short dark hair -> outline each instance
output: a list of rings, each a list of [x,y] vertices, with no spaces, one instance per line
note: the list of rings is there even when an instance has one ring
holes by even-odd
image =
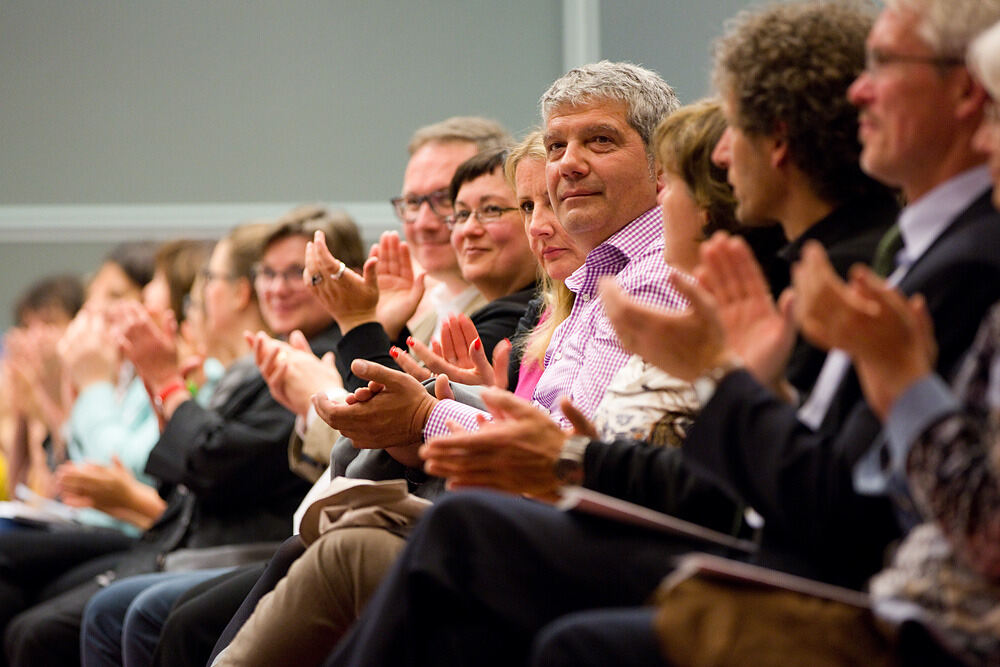
[[[155,268],[155,256],[161,244],[151,241],[137,241],[135,242],[124,242],[115,247],[106,257],[104,263],[110,262],[119,266],[129,279],[141,289],[152,279]]]
[[[15,322],[19,325],[23,325],[25,317],[29,312],[52,308],[62,310],[72,320],[83,304],[85,296],[83,283],[78,276],[70,275],[61,275],[45,277],[32,283],[23,293],[18,300],[14,310]]]
[[[177,239],[163,244],[156,253],[154,265],[155,269],[163,272],[169,289],[170,307],[179,323],[184,320],[183,299],[190,291],[198,274],[207,262],[216,242],[209,240]]]
[[[456,169],[449,186],[449,197],[454,202],[462,185],[486,174],[490,174],[502,168],[509,152],[506,146],[487,150],[476,154],[459,165]]]

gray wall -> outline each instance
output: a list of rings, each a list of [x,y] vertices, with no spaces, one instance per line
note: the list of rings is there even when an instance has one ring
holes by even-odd
[[[185,234],[215,236],[243,217],[271,214],[301,201],[324,201],[344,206],[357,217],[369,239],[395,224],[385,199],[398,191],[406,156],[405,144],[413,128],[457,113],[495,116],[518,135],[537,122],[537,97],[562,70],[562,5],[585,0],[508,0],[498,3],[434,0],[348,2],[344,0],[275,2],[240,0],[88,0],[74,4],[55,0],[0,0],[0,329],[10,324],[9,310],[18,292],[35,278],[54,271],[90,271],[100,255],[117,240]],[[707,93],[708,47],[724,18],[746,3],[733,0],[673,1],[605,0],[599,7],[601,57],[638,61],[660,71],[687,102]]]

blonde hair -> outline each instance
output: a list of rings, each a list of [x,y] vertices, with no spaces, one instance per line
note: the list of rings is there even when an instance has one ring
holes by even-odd
[[[568,317],[573,307],[575,296],[565,285],[563,281],[554,280],[542,270],[539,294],[542,298],[542,314],[548,313],[544,320],[540,320],[532,330],[514,342],[515,347],[521,350],[522,363],[526,360],[535,361],[540,366],[544,366],[544,356],[556,327]],[[516,191],[516,168],[524,159],[544,161],[546,157],[542,131],[537,129],[531,132],[520,142],[511,148],[504,166],[504,175],[510,186]]]

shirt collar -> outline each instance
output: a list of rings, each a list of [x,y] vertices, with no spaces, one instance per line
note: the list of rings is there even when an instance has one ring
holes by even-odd
[[[937,186],[921,198],[905,207],[900,214],[898,223],[904,242],[905,264],[911,264],[921,257],[961,212],[967,208],[991,186],[990,177],[987,165],[980,165],[964,172]]]
[[[567,287],[576,294],[591,293],[595,292],[598,279],[603,276],[616,274],[630,262],[635,259],[653,252],[663,252],[663,226],[660,206],[654,206],[626,225],[588,253],[583,265],[568,277],[565,282]]]

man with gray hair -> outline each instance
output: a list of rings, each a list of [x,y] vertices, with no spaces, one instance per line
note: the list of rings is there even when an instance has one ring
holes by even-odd
[[[608,623],[606,615],[583,627],[573,610],[640,604],[655,586],[656,563],[667,572],[671,556],[690,545],[607,522],[563,515],[539,506],[476,491],[441,499],[417,527],[397,565],[342,648],[327,664],[523,664],[530,645],[548,622],[547,638],[571,636],[576,642],[531,664],[656,664],[660,654],[648,610],[617,618],[610,632],[560,634],[566,627],[577,630]],[[982,314],[997,295],[1000,226],[989,207],[988,185],[970,139],[982,115],[983,95],[969,79],[958,57],[969,37],[1000,16],[981,11],[982,0],[899,0],[890,3],[868,38],[868,68],[851,90],[851,98],[861,109],[862,167],[875,177],[903,189],[912,204],[901,220],[906,241],[899,285],[908,293],[924,291],[937,319],[949,329],[948,362],[955,362],[962,335],[967,345]],[[700,469],[770,513],[765,528],[785,549],[783,566],[814,567],[831,577],[873,566],[873,555],[898,534],[884,489],[881,499],[863,500],[852,486],[851,463],[878,434],[878,425],[862,404],[846,405],[839,423],[814,431],[797,421],[795,408],[758,389],[749,373],[708,358],[701,384],[710,398],[684,445],[685,459],[700,457]],[[598,457],[621,459],[620,471],[635,470],[637,476],[619,480],[624,490],[640,478],[672,494],[670,458],[636,448],[618,453],[586,447],[583,466],[587,474],[611,475],[614,465]],[[929,40],[931,17],[965,17],[968,37],[959,46],[934,48]],[[650,309],[629,310],[633,328],[690,327],[690,318],[664,315],[661,323]],[[700,357],[726,339],[706,330],[705,345],[672,350],[677,357]],[[408,641],[387,647],[379,639],[388,628]],[[559,135],[546,135],[548,153],[564,148]],[[962,30],[947,29],[939,34],[960,35]]]
[[[609,382],[629,357],[604,319],[596,285],[602,276],[614,276],[623,289],[650,304],[674,309],[684,304],[667,280],[672,271],[662,260],[662,217],[655,198],[661,186],[648,143],[659,119],[679,106],[672,89],[657,74],[632,64],[605,61],[572,70],[554,83],[541,99],[547,158],[546,175],[550,198],[560,222],[588,254],[585,264],[565,281],[578,298],[571,314],[551,339],[548,362],[535,390],[533,402],[561,425],[569,425],[556,402],[560,396],[570,396],[584,414],[591,415]],[[354,373],[387,387],[370,401],[341,406],[319,399],[316,410],[329,424],[363,448],[394,448],[394,454],[405,455],[404,446],[415,457],[417,447],[426,439],[449,433],[446,423],[455,422],[471,430],[477,428],[482,411],[449,399],[438,401],[409,376],[373,364],[355,363]],[[503,489],[503,477],[513,472],[500,465],[494,480],[483,482]],[[521,455],[511,451],[512,460]]]
[[[573,70],[554,83],[541,99],[549,196],[561,224],[588,253],[585,263],[565,281],[577,297],[571,315],[554,334],[548,350],[546,367],[534,393],[533,404],[548,414],[547,424],[570,425],[556,400],[568,394],[584,414],[592,414],[612,377],[629,358],[608,326],[596,285],[601,277],[612,277],[623,290],[648,303],[675,309],[684,304],[668,280],[673,271],[663,263],[662,217],[655,200],[661,185],[649,143],[659,118],[677,108],[678,102],[670,87],[655,73],[632,64],[602,62]],[[518,665],[527,651],[531,631],[508,636],[506,626],[492,633],[488,627],[463,629],[462,604],[452,606],[435,592],[411,602],[432,607],[428,613],[404,606],[399,614],[378,597],[369,604],[375,608],[348,639],[335,660],[380,665],[402,662],[425,664],[480,664],[481,660]],[[408,377],[371,364],[354,364],[354,372],[386,387],[369,401],[342,407],[316,401],[319,414],[359,445],[371,447],[407,446],[449,431],[446,424],[458,423],[473,431],[488,413],[451,400],[437,400]],[[526,459],[549,470],[560,451],[530,453],[519,443],[498,441],[488,444],[500,461],[483,474],[481,484],[501,489],[522,478]],[[470,564],[457,562],[441,575],[464,577]],[[427,545],[444,555],[451,546],[449,537]],[[393,637],[393,641],[370,641],[371,633]],[[484,540],[496,540],[498,535],[483,534]],[[471,505],[470,521],[479,509]],[[535,504],[520,500],[529,511]],[[501,589],[506,582],[493,581]]]

